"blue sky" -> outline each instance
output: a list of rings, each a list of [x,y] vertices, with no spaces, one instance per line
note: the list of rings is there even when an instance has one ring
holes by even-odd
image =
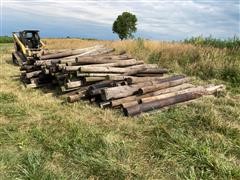
[[[235,35],[240,36],[240,7],[239,0],[147,0],[97,0],[54,0],[1,0],[1,35],[10,35],[12,31],[17,31],[25,29],[39,29],[42,37],[79,37],[105,39],[117,39],[117,35],[112,33],[112,24],[118,15],[125,11],[133,12],[138,18],[137,32],[134,36],[152,39],[165,40],[178,40],[193,36],[201,35],[206,36],[212,35],[213,37],[224,38],[232,37]]]

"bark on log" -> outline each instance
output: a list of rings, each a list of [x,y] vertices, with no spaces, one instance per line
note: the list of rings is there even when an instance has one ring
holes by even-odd
[[[105,100],[115,99],[128,96],[132,95],[132,94],[138,90],[138,87],[124,86],[120,87],[118,87],[108,88],[101,91],[101,94],[102,100],[107,101]]]
[[[177,86],[168,88],[155,91],[151,93],[153,95],[151,96],[155,96],[157,95],[169,93],[173,92],[178,91],[189,88],[193,88],[194,86],[194,85],[186,83],[187,84],[182,84]]]
[[[126,116],[132,116],[140,114],[142,112],[146,112],[157,109],[182,102],[188,101],[194,99],[201,97],[203,95],[196,93],[184,93],[186,94],[181,94],[176,96],[164,99],[146,103],[136,105],[125,108],[123,108],[123,111]]]
[[[143,64],[143,61],[138,61],[134,59],[128,59],[130,60],[121,61],[117,61],[108,63],[98,64],[85,65],[82,67],[126,67],[136,65]]]
[[[69,88],[75,88],[81,86],[83,84],[82,81],[72,81],[74,82],[70,82],[66,83],[66,87]]]
[[[101,90],[105,88],[99,88],[97,89],[93,89],[88,91],[89,95],[91,96],[95,96],[101,94]]]
[[[117,62],[121,60],[126,60],[131,59],[127,56],[81,56],[83,57],[79,56],[81,57],[77,57],[75,60],[76,63],[81,65],[82,64],[97,64],[108,63],[112,63]]]
[[[78,71],[80,68],[81,67],[83,66],[66,66],[62,68],[65,69],[63,70],[69,72]]]
[[[86,53],[88,51],[90,51],[94,49],[98,49],[102,47],[99,46],[94,46],[92,47],[80,49],[71,50],[58,53],[54,54],[44,55],[40,57],[41,60],[50,59],[62,58],[63,57],[72,56],[74,55]]]
[[[165,75],[167,76],[157,77],[129,77],[125,78],[128,83],[129,84],[133,84],[143,82],[150,81],[159,80],[170,77],[171,76]]]
[[[61,70],[65,68],[66,66],[66,64],[57,64],[56,66],[58,70]]]
[[[112,49],[106,48],[100,48],[102,49],[98,49],[87,52],[80,55],[80,56],[93,55],[91,56],[97,55],[101,55],[113,52],[115,49],[111,48]]]
[[[117,75],[119,76],[113,75],[110,75],[106,76],[107,81],[108,80],[112,80],[116,81],[120,80],[118,81],[123,80],[127,80],[125,79],[133,77],[131,76],[125,76]]]
[[[168,70],[167,69],[153,68],[149,68],[141,72],[144,74],[159,74],[168,73]]]
[[[158,65],[156,64],[145,64],[145,67],[148,69],[154,69],[158,68]]]
[[[126,76],[134,75],[146,69],[148,69],[144,66],[137,66],[139,67],[135,67],[135,69],[131,70],[129,70],[123,74],[121,75]]]
[[[146,72],[146,74],[139,72],[141,73],[137,73],[136,76],[139,77],[161,77],[164,75],[162,74],[149,74],[151,73],[147,74]]]
[[[107,100],[121,98],[126,97],[132,95],[137,92],[140,87],[148,86],[157,83],[156,81],[149,81],[151,82],[140,83],[132,85],[127,85],[123,86],[113,87],[105,89],[102,90],[101,95],[102,100],[106,101]]]
[[[77,57],[75,60],[76,63],[80,65],[87,64],[98,64],[109,63],[113,63],[119,60],[113,59],[105,59],[94,57]]]
[[[63,81],[68,75],[69,74],[56,74],[55,76],[57,80]]]
[[[199,87],[195,87],[182,90],[178,91],[172,92],[167,93],[154,96],[150,97],[141,98],[139,102],[141,103],[145,103],[154,101],[163,99],[178,95],[181,94],[188,93],[192,92],[190,93],[203,93],[205,92],[205,88],[201,86],[197,86]]]
[[[215,93],[220,90],[222,90],[226,87],[224,85],[220,85],[214,86],[215,85],[208,87],[201,87],[192,88],[184,90],[179,94],[175,96],[168,97],[166,98],[148,102],[133,106],[128,107],[123,109],[124,114],[127,116],[133,116],[141,113],[142,112],[147,112],[156,109],[161,108],[179,103],[184,102],[198,98],[204,95],[210,95]]]
[[[102,81],[94,84],[90,86],[89,85],[89,90],[90,90],[106,87],[111,87],[112,86],[112,82],[114,81],[108,80],[104,80],[106,81]]]
[[[133,58],[132,60],[128,60],[120,62],[111,63],[99,64],[86,65],[78,66],[66,66],[65,69],[67,71],[77,71],[77,70],[86,68],[93,69],[96,67],[123,67],[135,65],[141,64],[144,62],[134,60]],[[94,70],[90,70],[90,72],[105,72],[100,70],[94,71]],[[83,71],[79,70],[82,72],[87,72],[89,71],[85,71],[81,70]],[[108,72],[110,72],[109,70]]]
[[[47,65],[51,65],[52,64],[52,60],[38,60],[33,64],[36,66]],[[60,61],[58,60],[56,60],[56,63]]]
[[[66,64],[67,66],[67,63],[75,63],[75,58],[74,57],[72,58],[61,59],[59,62],[61,64]]]
[[[113,83],[113,86],[121,86],[128,85],[126,81],[113,81],[112,85]]]
[[[138,105],[138,101],[132,101],[128,102],[121,104],[121,108],[125,108],[133,106]]]
[[[136,95],[132,95],[134,96],[129,96],[127,97],[114,100],[111,101],[111,107],[115,107],[120,106],[120,105],[128,102],[134,101],[138,98],[137,97]]]
[[[108,75],[112,76],[116,75],[115,76],[121,75],[122,74],[114,73],[82,73],[78,71],[77,72],[77,77],[107,77]]]
[[[67,97],[68,97],[68,96],[77,94],[84,93],[84,95],[87,91],[89,86],[82,86],[80,87],[75,90],[68,92],[67,92],[60,96]]]
[[[85,93],[84,92],[80,92],[77,94],[71,95],[67,97],[67,101],[71,103],[78,101],[83,97],[85,97]]]
[[[89,66],[87,67],[80,67],[79,70],[80,72],[89,73],[122,73],[127,72],[127,69],[125,68],[108,67],[93,67]]]
[[[54,50],[44,49],[42,56],[43,55],[54,54],[62,52],[72,50],[70,49],[60,49]]]
[[[60,87],[62,92],[68,92],[72,91],[77,90],[80,88],[78,87],[74,88],[70,88],[68,89],[64,86],[62,86]]]
[[[133,101],[138,101],[142,98],[153,96],[153,94],[151,93],[146,93],[148,94],[140,95],[134,95],[118,99],[112,100],[111,101],[111,106],[113,107],[117,107],[125,103],[127,103]]]
[[[35,66],[33,65],[24,65],[20,67],[20,71],[24,71],[29,72],[36,70],[37,70]]]
[[[42,73],[42,70],[37,70],[39,71],[35,71],[27,73],[26,72],[26,77],[29,78],[30,78],[34,77],[39,76],[40,73]]]
[[[123,75],[129,74],[133,74],[131,73],[136,71],[139,72],[139,70],[142,70],[146,68],[146,67],[145,63],[144,65],[137,65],[124,68],[110,67],[98,67],[88,66],[84,66],[80,67],[79,71],[81,72],[98,73],[126,73]]]
[[[158,84],[157,84],[150,86],[143,87],[138,90],[139,95],[140,94],[144,94],[155,91],[166,88],[175,86],[185,83],[189,81],[189,78],[182,78],[180,79],[174,80],[165,82]]]
[[[172,81],[178,79],[184,79],[183,76],[173,76],[171,77],[159,80],[153,81],[147,81],[147,82],[130,85],[128,85],[117,87],[108,88],[103,90],[101,94],[101,96],[103,100],[107,100],[121,98],[132,95],[138,91],[139,91],[139,88],[148,87],[148,86],[151,87],[155,85],[162,84],[164,84],[160,86],[164,86],[168,87],[170,85],[174,86],[175,83],[176,85],[180,82],[173,82],[167,85],[162,83],[165,83],[163,82]],[[181,80],[181,82],[184,82],[184,80]]]
[[[84,83],[92,82],[101,81],[107,79],[104,77],[84,77],[83,82],[84,80]]]

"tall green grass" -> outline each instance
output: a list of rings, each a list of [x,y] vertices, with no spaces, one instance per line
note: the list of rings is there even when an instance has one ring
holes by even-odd
[[[190,76],[195,76],[203,80],[209,80],[216,79],[222,81],[224,81],[233,87],[236,87],[235,90],[240,91],[236,88],[240,86],[240,45],[234,45],[239,43],[239,41],[236,37],[235,40],[229,41],[229,48],[220,48],[212,47],[209,42],[209,46],[201,45],[202,46],[183,43],[166,43],[149,41],[141,39],[138,39],[128,43],[130,44],[121,45],[121,49],[126,50],[136,58],[138,59],[142,59],[150,63],[155,63],[162,67],[170,69],[173,72],[183,73]],[[222,47],[226,46],[223,43]],[[120,46],[116,46],[117,48]]]
[[[219,48],[237,49],[240,49],[240,38],[236,36],[232,38],[225,39],[221,39],[215,38],[211,36],[207,37],[200,36],[196,37],[192,37],[188,39],[186,39],[182,42],[186,43],[195,44],[193,45],[207,46]]]

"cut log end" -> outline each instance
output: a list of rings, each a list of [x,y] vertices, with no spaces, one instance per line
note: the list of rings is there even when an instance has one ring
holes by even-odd
[[[141,112],[140,106],[138,105],[134,105],[132,106],[123,108],[123,112],[125,116],[132,116],[139,115]]]

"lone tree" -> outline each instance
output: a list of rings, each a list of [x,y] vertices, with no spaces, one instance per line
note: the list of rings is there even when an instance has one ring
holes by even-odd
[[[133,38],[133,33],[137,31],[136,25],[137,21],[137,19],[135,15],[131,13],[127,12],[123,12],[121,16],[120,14],[114,22],[112,28],[113,33],[117,33],[119,37],[121,40],[129,38]]]

